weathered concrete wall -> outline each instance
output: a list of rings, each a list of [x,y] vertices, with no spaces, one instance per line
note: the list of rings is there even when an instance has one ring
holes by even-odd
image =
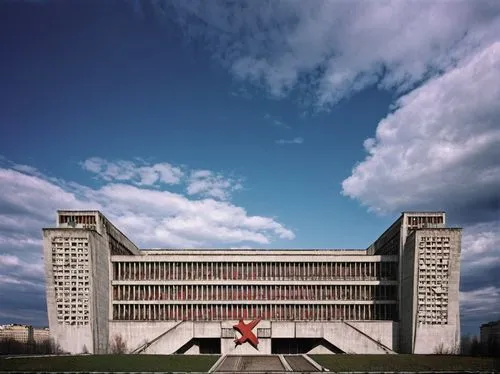
[[[383,344],[393,350],[395,350],[398,345],[398,335],[399,327],[398,323],[391,321],[348,321],[349,324],[352,325],[371,337],[373,339]]]
[[[195,338],[221,338],[221,322],[217,321],[212,322],[193,322],[193,334]]]
[[[341,322],[316,323],[314,322],[297,322],[295,328],[296,332],[294,337],[301,338],[315,338],[322,337],[340,349],[347,353],[355,353],[382,354],[387,352],[376,342],[379,341],[390,349],[393,349],[395,341],[394,337],[397,330],[397,324],[391,321],[359,322],[349,321],[349,324],[355,327],[355,329],[345,323]],[[370,338],[355,330],[357,329],[370,336]]]
[[[325,330],[328,330],[330,328],[335,328],[332,326],[325,326],[327,325],[322,323],[308,322],[295,322],[295,337],[300,338],[308,338],[325,337]],[[332,324],[327,324],[330,325]]]
[[[118,242],[124,246],[134,255],[140,255],[141,253],[138,247],[124,234],[106,218],[103,214],[99,213],[99,223],[101,232],[105,234],[102,236],[110,235],[114,237]]]
[[[85,346],[89,352],[93,352],[93,336],[91,326],[63,326],[61,325],[54,329],[54,333],[52,333],[52,326],[50,326],[51,332],[51,336],[61,347],[63,351],[75,354],[83,353]]]
[[[413,254],[406,255],[406,250],[416,250],[414,246],[417,240],[416,236],[418,232],[413,231],[418,227],[424,227],[418,223],[418,217],[442,217],[442,223],[438,224],[427,225],[427,227],[445,227],[446,219],[446,214],[443,212],[403,212],[401,219],[400,242],[400,250],[399,255],[400,259],[399,276],[399,302],[400,332],[399,341],[400,347],[396,347],[399,353],[413,353],[415,339],[416,321],[417,296],[418,266],[418,252]],[[417,217],[417,227],[413,223],[410,225],[408,220]],[[406,244],[411,232],[414,236],[410,239],[413,243]],[[402,264],[406,260],[406,265]],[[408,272],[406,274],[404,266]],[[408,299],[413,296],[412,300]],[[410,265],[409,261],[413,261]]]
[[[343,351],[347,353],[372,354],[383,354],[387,352],[375,341],[378,339],[368,338],[343,322],[337,323],[337,322],[326,325],[324,331],[324,338]],[[385,335],[379,335],[378,338],[384,341],[392,341],[393,329],[392,322],[388,322],[385,329],[380,329],[380,333],[386,331]],[[392,344],[387,346],[392,349]],[[376,327],[372,325],[372,329],[376,329]]]
[[[89,352],[93,352],[94,346],[91,321],[86,325],[74,326],[58,322],[57,313],[54,274],[53,270],[52,249],[52,241],[56,237],[70,238],[76,236],[88,239],[91,231],[87,230],[63,229],[65,230],[49,229],[43,229],[43,253],[46,282],[46,292],[49,327],[51,338],[65,351],[71,353],[82,353],[84,345]]]
[[[109,258],[110,256],[107,239],[94,231],[89,233],[90,263],[91,275],[90,279],[91,289],[91,321],[94,343],[94,348],[91,353],[103,354],[108,352],[109,340],[109,307],[110,301]]]
[[[426,229],[418,230],[416,234],[417,242],[423,237],[427,237],[431,236],[440,237],[446,236],[450,238],[449,247],[449,253],[447,278],[448,286],[447,317],[447,323],[443,324],[422,324],[417,321],[415,339],[414,353],[427,354],[431,354],[442,349],[452,351],[459,348],[460,342],[460,325],[459,302],[460,263],[461,243],[461,229],[445,228],[447,229]],[[417,300],[417,296],[415,296],[415,305]],[[415,309],[414,313],[418,312]]]
[[[294,338],[296,333],[295,328],[295,323],[293,322],[277,322],[273,321],[272,323],[271,321],[272,333],[272,337],[275,338]]]
[[[333,340],[337,341],[343,338],[342,334],[347,331],[348,334],[352,335],[353,347],[349,344],[350,349],[355,349],[355,341],[365,341],[367,337],[364,337],[351,328],[345,330],[345,324],[339,321],[333,322],[272,322],[272,338],[326,338],[328,335],[330,343],[337,345],[331,341],[333,335],[339,335]],[[379,341],[391,349],[397,346],[397,340],[398,324],[391,321],[348,321],[348,323],[368,335],[374,340]],[[371,346],[373,342],[371,342],[367,344]]]
[[[444,349],[445,352],[454,349],[459,343],[460,338],[457,334],[457,328],[453,325],[419,325],[416,330],[414,354],[431,354],[438,353],[438,350]]]
[[[415,250],[416,239],[414,230],[407,239],[405,245],[400,265],[402,268],[402,277],[400,285],[401,288],[400,317],[399,346],[398,353],[413,353],[413,345],[415,332],[416,292],[417,269],[414,264],[418,262],[418,254]]]
[[[110,321],[109,328],[111,340],[116,335],[121,335],[125,342],[129,351],[136,349],[145,343],[151,341],[166,331],[171,329],[176,326],[179,322],[173,321],[165,322],[161,321],[149,322],[135,321],[131,322],[125,321]],[[185,322],[183,328],[174,330],[163,337],[147,349],[147,353],[153,354],[154,353],[166,354],[173,353],[189,341],[193,336],[193,322]]]
[[[251,344],[247,343],[240,345],[235,345],[234,339],[227,338],[223,338],[221,341],[221,354],[249,355],[262,354],[271,354],[271,338],[258,338],[259,342],[257,349],[252,346]],[[271,321],[262,321],[252,330],[257,337],[257,328],[271,328]],[[231,328],[239,322],[235,320],[233,321],[221,321],[221,328]],[[242,336],[236,331],[236,339]]]
[[[194,334],[193,323],[194,322],[186,321],[181,323],[176,326],[164,336],[145,350],[144,353],[149,354],[157,354],[174,353],[187,343],[192,339]]]

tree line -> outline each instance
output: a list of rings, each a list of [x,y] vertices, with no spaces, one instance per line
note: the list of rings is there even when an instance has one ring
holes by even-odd
[[[52,339],[46,339],[42,341],[32,341],[24,342],[11,338],[2,338],[0,341],[0,355],[11,355],[32,354],[42,355],[49,354],[60,354],[65,353],[57,343]],[[434,354],[458,354],[470,356],[481,356],[500,357],[500,341],[491,338],[486,342],[481,343],[477,336],[466,335],[461,338],[461,343],[459,348],[451,350],[438,349]],[[126,342],[120,334],[118,334],[112,337],[109,346],[109,352],[113,354],[124,354],[128,351]],[[83,354],[89,353],[85,345],[82,349]]]
[[[42,355],[47,354],[59,354],[64,352],[59,345],[55,343],[52,339],[47,339],[40,341],[35,341],[33,340],[25,342],[17,340],[13,338],[2,338],[0,341],[0,355],[9,355],[32,354],[38,354]]]
[[[482,342],[475,336],[466,335],[461,338],[461,347],[460,352],[462,355],[475,356],[481,356],[500,357],[500,342],[492,337],[489,338],[487,342]]]

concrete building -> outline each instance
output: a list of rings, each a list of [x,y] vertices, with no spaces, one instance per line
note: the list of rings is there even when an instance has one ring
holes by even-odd
[[[27,325],[13,324],[5,325],[0,326],[0,339],[13,339],[20,342],[26,343],[33,340],[33,330],[32,326]]]
[[[47,328],[33,328],[33,339],[36,343],[40,343],[50,340],[51,336],[50,335],[50,330]]]
[[[23,343],[34,342],[39,343],[50,339],[50,333],[48,328],[34,328],[30,325],[12,324],[6,325],[0,325],[0,339],[13,339]]]
[[[491,344],[495,344],[496,346],[500,346],[500,320],[496,320],[498,321],[494,321],[480,325],[480,342],[485,345]]]
[[[98,211],[58,211],[56,228],[43,229],[49,324],[52,337],[67,351],[78,354],[85,347],[92,353],[106,353],[114,336],[123,337],[131,353],[220,353],[224,354],[317,353],[432,353],[440,347],[453,348],[459,344],[460,326],[458,300],[461,228],[445,228],[445,212],[405,212],[368,249],[350,250],[184,250],[140,250]]]

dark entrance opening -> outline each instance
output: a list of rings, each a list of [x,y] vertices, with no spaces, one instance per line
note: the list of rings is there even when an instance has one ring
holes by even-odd
[[[323,346],[329,350],[334,353],[345,353],[337,347],[326,340],[322,338],[277,338],[271,340],[271,354],[303,354],[307,353],[314,348],[320,345]]]
[[[193,338],[187,343],[176,351],[177,354],[183,354],[187,352],[191,348],[196,344],[199,348],[199,354],[221,354],[221,338]]]
[[[221,352],[221,339],[219,338],[199,338],[201,339],[197,339],[199,344],[200,353],[205,354],[220,354]]]

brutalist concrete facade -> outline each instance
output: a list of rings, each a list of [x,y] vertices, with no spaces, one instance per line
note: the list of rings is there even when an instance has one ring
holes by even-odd
[[[100,213],[95,211],[58,211],[56,228],[44,229],[44,252],[47,283],[47,302],[51,335],[67,352],[78,353],[85,349],[94,353],[108,353],[110,340],[121,335],[131,353],[220,353],[224,354],[289,353],[430,353],[457,348],[459,340],[458,286],[461,229],[445,228],[445,214],[441,212],[406,212],[365,250],[169,250],[141,251]],[[240,337],[233,327],[241,319],[245,321],[260,320],[252,332],[260,339],[257,347],[247,343],[235,346],[235,339]]]
[[[44,257],[47,286],[47,310],[51,335],[61,346],[65,350],[73,353],[82,351],[85,347],[89,352],[102,353],[108,351],[109,333],[110,280],[109,276],[110,258],[113,253],[127,253],[131,255],[140,255],[139,250],[100,213],[96,211],[59,211],[55,228],[43,229]]]

